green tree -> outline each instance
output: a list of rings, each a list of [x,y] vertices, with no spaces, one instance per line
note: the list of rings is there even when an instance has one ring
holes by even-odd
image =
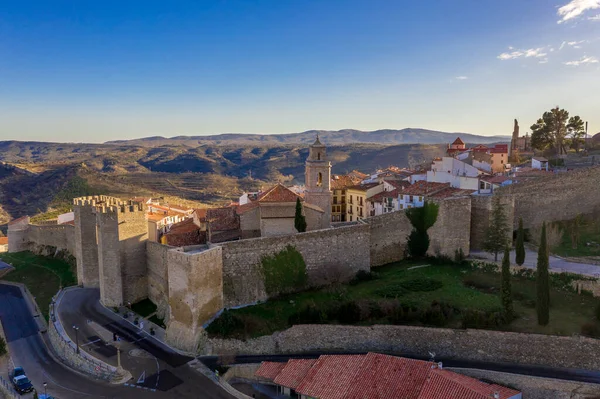
[[[520,266],[524,264],[525,258],[525,250],[524,243],[525,235],[523,227],[523,223],[522,218],[519,218],[519,224],[517,233],[516,246],[515,251],[516,249],[516,257],[515,262]]]
[[[534,149],[543,150],[553,147],[558,155],[566,154],[566,149],[565,144],[567,137],[571,137],[571,141],[575,140],[575,145],[580,142],[584,134],[583,122],[579,116],[569,117],[568,111],[561,109],[557,106],[549,111],[545,112],[542,117],[536,123],[531,126],[532,133],[531,138],[531,144]]]
[[[426,201],[422,207],[412,208],[406,209],[406,215],[411,223],[413,228],[408,238],[407,247],[410,256],[416,258],[425,256],[429,247],[430,241],[427,230],[436,223],[439,207],[436,203]]]
[[[584,142],[586,132],[585,131],[585,125],[583,120],[579,116],[575,116],[570,118],[567,127],[568,135],[570,139],[572,148],[576,148],[575,149],[578,154],[580,147]]]
[[[296,230],[299,232],[305,232],[307,227],[307,223],[306,222],[305,217],[302,213],[302,205],[300,201],[300,198],[297,198],[296,204],[295,215],[295,219],[294,221]]]
[[[511,230],[510,229],[504,207],[501,203],[499,196],[494,196],[492,207],[492,215],[486,233],[483,245],[484,250],[494,255],[495,261],[498,261],[498,254],[505,249],[504,248],[510,244],[509,235]]]
[[[308,283],[308,276],[306,268],[306,264],[301,253],[295,247],[288,245],[285,249],[270,256],[264,256],[261,260],[260,269],[264,279],[265,290],[270,296],[302,290]]]
[[[549,288],[549,254],[547,245],[546,230],[546,224],[544,221],[542,228],[540,243],[538,254],[536,278],[537,292],[537,299],[536,304],[538,323],[540,325],[547,325],[549,322],[549,309],[550,305]]]
[[[507,245],[505,248],[502,264],[502,302],[503,308],[505,313],[508,318],[512,318],[513,314],[512,292],[511,283],[510,260],[510,249]]]

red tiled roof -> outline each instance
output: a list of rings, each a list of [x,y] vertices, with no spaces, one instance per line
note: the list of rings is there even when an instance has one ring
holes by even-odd
[[[278,184],[273,187],[265,192],[260,194],[258,200],[260,202],[296,202],[299,196],[295,193],[281,184]]]
[[[353,177],[359,178],[359,179],[363,180],[368,177],[368,175],[359,171],[355,170],[354,170],[347,175],[349,175]]]
[[[12,225],[20,222],[26,220],[27,217],[28,219],[28,216],[24,216],[13,220],[8,223],[8,225]]]
[[[492,153],[508,153],[508,145],[506,144],[496,144],[494,147],[489,149],[489,152]]]
[[[255,208],[259,206],[259,203],[255,201],[240,205],[239,205],[235,208],[238,215],[239,214],[240,215],[246,213],[246,212]]]
[[[381,184],[379,183],[368,183],[366,184],[360,184],[348,187],[348,189],[350,189],[358,191],[367,191],[367,190],[377,186]]]
[[[493,394],[497,392],[500,399],[507,399],[519,394],[519,392],[496,384],[488,384],[484,382],[446,370],[436,368],[431,370],[428,380],[425,383],[418,398],[419,399],[459,398],[464,399],[488,399],[493,398]]]
[[[189,218],[180,222],[173,224],[170,229],[168,234],[180,234],[195,231],[199,229],[199,227],[194,223],[193,219]]]
[[[240,224],[239,217],[237,216],[235,208],[226,207],[224,208],[212,208],[207,210],[207,218],[210,228],[211,232],[218,231],[232,230],[236,230],[240,228]]]
[[[351,175],[337,175],[331,178],[331,189],[342,189],[358,184],[362,179],[350,176]]]
[[[500,176],[502,175],[498,176],[483,176],[482,175],[481,180],[485,180],[484,181],[496,184],[500,184],[508,180],[510,180],[510,178],[506,176]]]
[[[254,375],[260,377],[273,381],[281,371],[285,367],[287,363],[277,362],[262,362],[261,365]]]
[[[0,237],[0,245],[7,245],[8,243],[8,237]]]
[[[198,208],[194,209],[194,212],[197,216],[200,221],[205,221],[208,209],[206,208]]]
[[[356,376],[361,369],[361,365],[365,357],[364,355],[324,355],[319,357],[315,364],[309,371],[304,379],[298,386],[296,391],[304,395],[317,398],[330,399],[345,399],[348,390]]]
[[[449,187],[450,187],[450,183],[446,183],[428,182],[423,180],[419,181],[404,189],[400,194],[415,195],[430,195]]]
[[[368,353],[365,358],[360,370],[347,393],[346,399],[417,399],[420,391],[427,378],[432,366],[431,362],[417,360],[372,353]],[[451,396],[443,396],[443,398],[451,398]]]
[[[397,189],[403,189],[411,185],[411,183],[405,180],[399,180],[401,181],[393,180],[385,180],[385,182],[393,186]]]
[[[295,390],[307,374],[317,361],[317,359],[291,359],[273,381],[278,385],[284,386]]]
[[[451,144],[454,145],[462,145],[466,144],[459,138],[461,137],[457,137],[453,143]]]
[[[397,198],[399,194],[399,189],[394,189],[396,190],[388,191],[384,191],[367,198],[368,201],[375,202],[379,202],[383,201],[384,198]]]

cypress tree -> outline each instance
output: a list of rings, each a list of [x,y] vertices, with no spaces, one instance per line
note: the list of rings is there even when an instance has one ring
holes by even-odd
[[[504,256],[502,262],[502,303],[505,314],[507,318],[512,319],[513,314],[512,291],[511,284],[510,261],[510,249],[507,245],[504,252]]]
[[[492,207],[492,212],[489,225],[486,234],[483,245],[484,250],[494,255],[494,260],[498,261],[498,254],[502,252],[506,246],[511,244],[509,238],[509,234],[511,230],[510,225],[509,227],[507,216],[498,196],[494,196]]]
[[[516,248],[515,247],[516,253],[516,263],[520,266],[524,264],[525,258],[524,238],[524,234],[523,223],[522,218],[519,218],[519,225],[517,233]]]
[[[547,325],[549,322],[549,308],[550,304],[549,291],[549,255],[547,246],[546,229],[546,223],[544,222],[543,224],[538,254],[536,280],[537,286],[537,300],[536,305],[538,321],[538,325]]]
[[[307,227],[307,223],[306,222],[305,217],[302,213],[302,205],[300,201],[300,198],[297,198],[296,204],[295,215],[295,222],[294,220],[296,230],[299,232],[305,232]]]

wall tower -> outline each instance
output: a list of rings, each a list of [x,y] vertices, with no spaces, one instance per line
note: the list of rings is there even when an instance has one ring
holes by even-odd
[[[326,151],[326,146],[322,144],[317,136],[316,140],[313,144],[309,146],[309,155],[306,161],[305,172],[305,184],[306,188],[305,195],[305,202],[320,207],[324,212],[323,219],[324,217],[322,228],[330,227],[331,219],[331,214],[332,194],[330,190],[331,174],[331,163],[327,160]]]
[[[73,202],[74,222],[75,255],[77,266],[77,273],[78,285],[82,285],[87,288],[99,288],[98,251],[96,233],[96,217],[94,208],[99,197],[83,197],[81,198],[75,198]]]

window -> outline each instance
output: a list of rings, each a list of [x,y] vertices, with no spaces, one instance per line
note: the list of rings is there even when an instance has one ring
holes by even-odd
[[[322,186],[322,173],[320,172],[318,173],[317,182],[317,186]]]
[[[336,212],[336,207],[334,206],[332,206],[332,212]]]
[[[399,206],[400,208],[398,209],[402,209],[400,210],[404,209],[404,204],[399,204]]]
[[[317,160],[321,160],[321,155],[319,151],[317,154]]]
[[[412,196],[409,196],[409,202],[411,202],[411,204],[414,200],[414,196],[410,195]]]
[[[333,199],[333,204],[337,204],[337,197],[334,196]]]
[[[404,198],[404,196],[402,195],[400,195],[400,200],[403,200]]]
[[[351,216],[350,215],[349,221],[353,221],[353,217]]]
[[[419,202],[422,202],[423,201],[423,197],[421,196],[419,196]]]
[[[344,204],[346,200],[346,198],[347,197],[343,196],[341,198],[341,203]]]

